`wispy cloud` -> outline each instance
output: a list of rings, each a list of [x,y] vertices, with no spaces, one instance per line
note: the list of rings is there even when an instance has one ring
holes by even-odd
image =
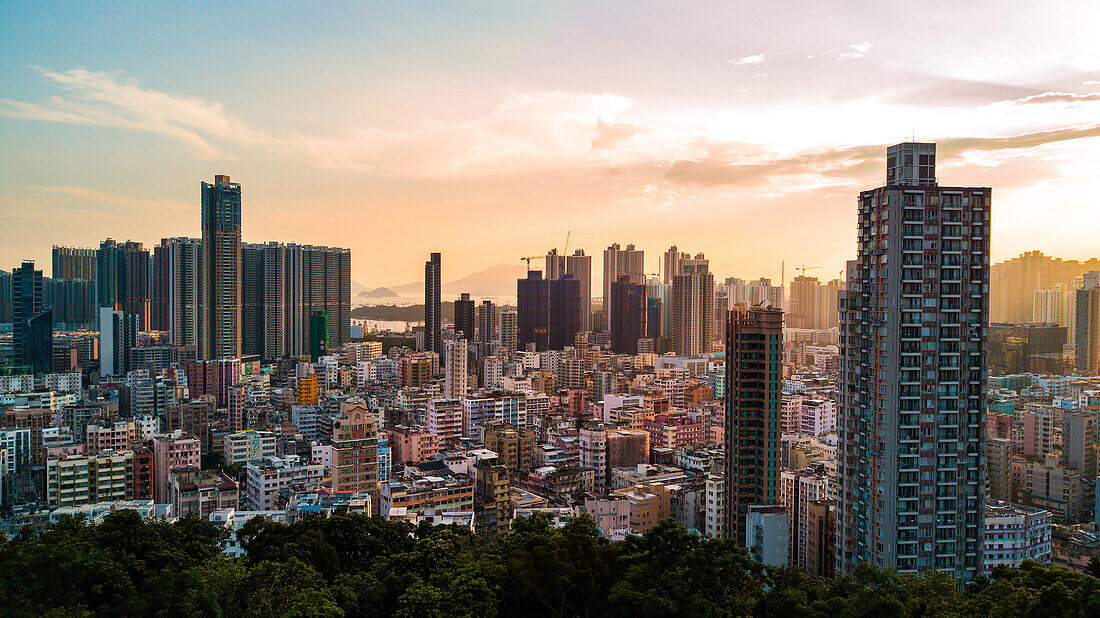
[[[1043,93],[1027,96],[1009,101],[1005,101],[1005,103],[1017,105],[1022,104],[1068,103],[1072,103],[1093,102],[1100,101],[1100,92],[1086,93],[1082,94],[1066,92],[1049,91]]]
[[[754,65],[762,63],[767,57],[767,53],[759,53],[757,54],[735,58],[728,60],[729,63],[736,65],[743,66]]]
[[[735,153],[717,153],[705,158],[676,160],[665,166],[665,179],[676,184],[694,184],[706,187],[725,186],[749,186],[790,184],[792,178],[798,178],[798,190],[807,190],[824,186],[843,185],[863,176],[872,166],[879,169],[886,144],[830,149],[810,150],[786,157],[770,158],[758,156],[746,156]],[[1089,125],[993,137],[949,137],[936,140],[939,163],[948,163],[964,154],[1022,150],[1067,141],[1100,137],[1100,124]]]
[[[837,61],[845,61],[864,57],[871,48],[873,44],[866,42],[862,43],[850,44],[842,48],[830,50],[829,53],[833,54]]]
[[[269,141],[264,134],[226,112],[222,104],[207,102],[195,97],[172,94],[144,88],[136,81],[118,72],[111,73],[74,69],[59,72],[43,68],[35,68],[44,79],[57,85],[63,92],[38,103],[0,99],[0,116],[43,121],[111,127],[154,133],[175,141],[188,148],[197,158],[218,159],[232,158],[232,154],[218,145],[220,141],[254,144]]]

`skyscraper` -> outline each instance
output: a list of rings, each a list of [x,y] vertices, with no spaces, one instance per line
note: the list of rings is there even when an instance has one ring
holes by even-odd
[[[517,280],[517,345],[519,350],[527,350],[529,345],[533,345],[535,351],[543,351],[548,349],[549,343],[548,321],[549,301],[548,281],[542,278],[542,271],[528,271],[526,278]]]
[[[644,251],[636,251],[634,244],[628,244],[625,249],[620,248],[620,244],[616,243],[609,246],[604,252],[603,291],[603,310],[605,317],[604,328],[610,329],[611,321],[611,315],[614,311],[611,300],[611,286],[623,275],[627,275],[632,283],[644,283]]]
[[[578,249],[571,255],[558,255],[556,249],[551,249],[546,256],[547,279],[555,280],[566,274],[570,275],[580,283],[581,308],[581,330],[586,331],[592,329],[591,324],[591,256],[585,255],[584,249]]]
[[[548,321],[549,349],[560,350],[575,343],[576,333],[582,330],[582,289],[581,282],[568,273],[548,282],[549,292]]]
[[[714,277],[709,271],[709,264],[701,254],[694,260],[681,264],[683,272],[673,276],[671,300],[668,310],[671,315],[672,329],[671,333],[673,349],[677,355],[690,356],[712,351],[714,344]]]
[[[506,352],[511,353],[517,351],[518,337],[517,331],[518,327],[518,315],[516,310],[504,310],[500,312],[499,334],[502,346]]]
[[[350,339],[350,249],[270,242],[262,244],[245,243],[242,248],[242,271],[247,275],[242,282],[242,354],[256,354],[268,359],[295,357],[311,352],[310,319],[315,312],[323,310],[328,322],[327,349],[339,348]]]
[[[441,253],[433,252],[430,256],[430,260],[425,263],[425,298],[424,321],[426,337],[425,342],[425,350],[437,353],[442,357],[444,352],[442,342],[441,271]]]
[[[789,306],[787,312],[787,324],[790,328],[813,329],[829,329],[837,326],[837,315],[836,304],[840,281],[835,279],[823,284],[817,278],[803,275],[795,277],[791,283]]]
[[[201,288],[201,309],[199,355],[202,359],[232,358],[240,356],[241,344],[241,189],[240,183],[231,183],[229,175],[216,175],[213,184],[201,182],[202,201],[201,224],[202,231]]]
[[[460,298],[455,301],[454,306],[454,321],[456,334],[460,332],[467,341],[474,341],[475,337],[475,305],[469,293],[461,293]]]
[[[200,299],[201,295],[201,240],[196,238],[175,238],[162,239],[160,245],[155,248],[155,295],[159,297],[153,305],[166,311],[167,323],[159,325],[159,330],[168,330],[170,341],[175,345],[192,345],[198,347],[200,337],[201,321]]]
[[[109,238],[101,242],[96,259],[96,282],[98,303],[100,307],[107,307],[138,316],[139,325],[142,330],[148,330],[150,313],[150,258],[148,250],[144,249],[142,243],[131,241],[119,243]]]
[[[726,390],[725,401],[726,417],[725,440],[726,444],[725,475],[726,498],[725,509],[727,534],[741,545],[746,544],[746,520],[750,506],[777,504],[777,480],[779,429],[779,414],[782,378],[782,342],[783,314],[781,310],[768,307],[749,307],[739,306],[728,313],[726,329]]]
[[[53,358],[52,343],[53,318],[51,309],[44,304],[44,291],[42,271],[34,269],[34,261],[24,261],[19,268],[12,270],[12,292],[13,326],[12,342],[15,364],[31,366],[35,373],[45,373],[51,370]]]
[[[837,572],[850,573],[861,562],[905,572],[944,571],[963,581],[970,581],[982,568],[983,535],[986,336],[989,294],[989,212],[992,189],[938,186],[935,174],[935,143],[903,143],[887,149],[887,185],[859,194],[857,259],[848,263],[846,291],[840,293],[839,465],[840,493],[838,503]]]
[[[638,354],[638,340],[646,336],[647,300],[645,283],[636,282],[633,276],[622,274],[612,285],[609,298],[611,302],[610,328],[612,352],[624,354]]]
[[[477,313],[477,340],[481,342],[486,343],[500,339],[497,312],[497,308],[492,301],[484,300],[478,308]]]
[[[73,279],[94,280],[96,271],[96,249],[92,248],[68,247],[54,245],[52,249],[52,278],[59,279]]]
[[[1091,375],[1100,375],[1100,281],[1095,273],[1087,273],[1082,279],[1082,285],[1080,289],[1075,290],[1074,303],[1074,341],[1076,370]]]

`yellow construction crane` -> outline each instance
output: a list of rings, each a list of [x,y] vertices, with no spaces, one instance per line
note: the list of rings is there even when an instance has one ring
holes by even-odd
[[[563,251],[562,250],[562,255],[567,255],[568,247],[571,234],[571,230],[567,232],[567,235]]]
[[[820,266],[806,266],[804,265],[799,267],[794,268],[794,270],[799,271],[802,276],[805,276],[805,271],[809,270],[821,268]]]
[[[520,259],[527,262],[527,270],[530,270],[530,264],[532,260],[544,259],[547,257],[544,255],[540,255],[536,256],[521,257]]]

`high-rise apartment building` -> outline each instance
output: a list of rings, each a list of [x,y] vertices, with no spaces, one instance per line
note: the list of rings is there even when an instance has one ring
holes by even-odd
[[[332,470],[332,486],[334,491],[352,491],[371,494],[372,505],[378,505],[380,493],[378,470],[378,420],[365,403],[359,400],[348,400],[340,404],[340,416],[333,421],[331,462]]]
[[[644,251],[635,250],[634,244],[628,244],[624,250],[619,244],[615,243],[609,246],[604,252],[603,279],[603,310],[605,318],[603,328],[610,330],[611,324],[611,316],[615,309],[611,297],[611,286],[624,275],[628,276],[631,283],[644,283]]]
[[[517,280],[517,345],[520,350],[528,350],[528,346],[533,346],[534,351],[543,351],[549,348],[549,334],[548,330],[549,310],[549,292],[548,281],[542,278],[542,271],[528,271],[526,278]]]
[[[68,247],[53,245],[52,250],[52,268],[51,277],[57,279],[71,279],[94,280],[96,276],[96,249],[92,248]]]
[[[585,255],[584,249],[578,249],[571,255],[558,255],[557,250],[553,249],[546,254],[546,269],[547,279],[552,280],[558,279],[564,275],[570,275],[580,283],[581,307],[581,330],[591,330],[591,256]]]
[[[201,182],[202,203],[201,220],[202,236],[200,272],[201,280],[201,305],[199,355],[201,359],[210,359],[240,357],[241,351],[241,184],[231,182],[229,175],[216,175],[213,184]]]
[[[967,582],[981,571],[985,474],[983,433],[985,418],[986,327],[988,319],[990,188],[938,186],[935,174],[935,143],[903,143],[887,149],[887,185],[859,194],[857,259],[848,263],[847,288],[840,296],[839,462],[840,494],[838,501],[837,573],[850,573],[858,562],[906,572],[942,571]]]
[[[1075,291],[1074,306],[1074,341],[1076,370],[1090,375],[1100,375],[1100,284],[1096,276],[1084,276],[1081,288]]]
[[[726,417],[725,440],[726,533],[743,546],[746,542],[747,518],[750,507],[777,504],[777,487],[782,358],[783,314],[781,310],[768,307],[749,307],[739,306],[728,313],[726,332],[726,388],[725,403]]]
[[[582,330],[583,299],[581,282],[569,274],[565,274],[548,282],[549,303],[548,308],[548,325],[549,349],[556,350],[561,350],[568,346],[574,345],[576,334]]]
[[[87,328],[95,323],[98,312],[94,279],[71,279],[49,278],[43,277],[43,299],[44,305],[52,308],[54,322],[76,327]]]
[[[139,316],[104,307],[100,308],[99,323],[100,376],[125,376],[130,369],[130,352],[137,344],[137,334],[140,330]]]
[[[468,390],[468,342],[464,339],[459,338],[445,343],[444,372],[444,382],[443,397],[447,399],[460,399],[465,398]]]
[[[454,321],[456,334],[461,333],[465,340],[471,342],[475,340],[475,303],[471,298],[469,293],[461,293],[459,298],[454,303]]]
[[[441,253],[433,252],[425,265],[425,278],[424,323],[426,336],[424,350],[443,355],[442,325],[441,284]]]
[[[267,359],[294,357],[311,352],[311,317],[318,311],[323,312],[328,322],[326,346],[330,349],[338,348],[350,340],[351,253],[349,249],[274,242],[261,244],[245,243],[242,248],[242,270],[246,276],[242,283],[242,354],[255,354]]]
[[[664,259],[662,269],[662,278],[661,282],[665,284],[672,284],[675,276],[690,272],[700,272],[700,266],[706,267],[709,271],[709,262],[702,253],[698,254],[693,258],[690,253],[683,252],[679,252],[678,247],[674,245],[664,253]]]
[[[12,344],[14,361],[19,365],[32,366],[35,373],[46,373],[52,370],[53,354],[52,346],[53,326],[53,310],[45,305],[42,270],[35,270],[33,261],[24,261],[19,268],[12,270],[12,288],[11,293],[13,316]]]
[[[518,337],[518,312],[514,310],[505,310],[500,312],[499,333],[502,346],[506,352],[511,353],[517,351]]]
[[[109,238],[101,242],[96,259],[96,292],[99,306],[111,308],[139,317],[139,325],[142,330],[149,330],[150,306],[150,255],[140,242],[129,241],[119,243]]]
[[[609,297],[611,310],[610,319],[611,346],[613,352],[623,354],[638,354],[638,340],[646,337],[647,300],[645,284],[637,281],[633,276],[623,274],[612,284]]]
[[[992,322],[1020,322],[1043,321],[1033,315],[1034,293],[1039,290],[1049,290],[1060,284],[1072,288],[1076,279],[1091,271],[1100,271],[1100,259],[1094,258],[1085,261],[1069,260],[1047,256],[1039,251],[1029,251],[1008,260],[992,265],[990,280],[990,318]]]
[[[159,245],[154,247],[153,316],[157,323],[154,329],[168,331],[170,341],[175,345],[198,346],[200,337],[202,280],[200,265],[202,257],[200,239],[194,238],[173,237],[162,239]]]
[[[789,304],[787,311],[787,324],[789,328],[812,329],[827,329],[836,328],[838,319],[837,308],[837,295],[841,281],[835,279],[823,284],[815,277],[802,275],[795,277],[791,284]]]
[[[484,299],[477,309],[476,340],[483,343],[488,343],[494,341],[499,340],[500,336],[498,321],[498,308],[492,301]]]
[[[672,327],[671,333],[673,350],[680,356],[691,356],[714,350],[714,301],[715,295],[713,275],[709,271],[709,262],[700,254],[694,259],[681,262],[682,273],[673,276],[671,298],[671,303],[667,309],[671,315]]]

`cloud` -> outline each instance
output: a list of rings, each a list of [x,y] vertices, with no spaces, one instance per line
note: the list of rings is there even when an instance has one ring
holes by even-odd
[[[787,185],[802,190],[845,184],[865,176],[870,170],[882,168],[886,144],[831,149],[809,150],[790,156],[774,158],[740,155],[733,153],[717,153],[704,158],[676,160],[664,166],[664,178],[672,183],[682,185],[698,185],[706,187],[735,186],[747,187],[768,185],[777,186]],[[996,137],[949,137],[936,140],[939,164],[947,163],[967,153],[984,153],[1022,150],[1067,141],[1100,137],[1100,123]]]
[[[60,72],[37,67],[42,77],[60,87],[62,94],[52,96],[40,103],[35,103],[0,99],[0,116],[23,119],[120,128],[154,133],[183,144],[199,159],[224,159],[233,156],[217,144],[218,140],[252,145],[269,141],[266,135],[227,113],[221,103],[210,103],[194,97],[171,94],[143,88],[136,81],[121,74],[74,69]]]
[[[865,43],[850,44],[842,48],[830,50],[829,53],[834,54],[837,61],[843,61],[861,58],[865,56],[872,46],[872,43],[864,42]]]
[[[758,53],[758,54],[736,58],[728,60],[729,63],[741,66],[754,65],[762,63],[768,55],[764,53]]]
[[[1065,92],[1051,91],[1028,96],[1009,101],[1004,101],[1004,103],[1015,105],[1022,104],[1067,103],[1093,102],[1100,101],[1100,92],[1081,94]]]
[[[967,106],[984,105],[1011,99],[1021,98],[1033,94],[1035,89],[1017,85],[991,81],[968,79],[918,73],[909,73],[897,75],[909,85],[903,87],[895,94],[885,99],[887,103],[906,105],[937,106]]]

